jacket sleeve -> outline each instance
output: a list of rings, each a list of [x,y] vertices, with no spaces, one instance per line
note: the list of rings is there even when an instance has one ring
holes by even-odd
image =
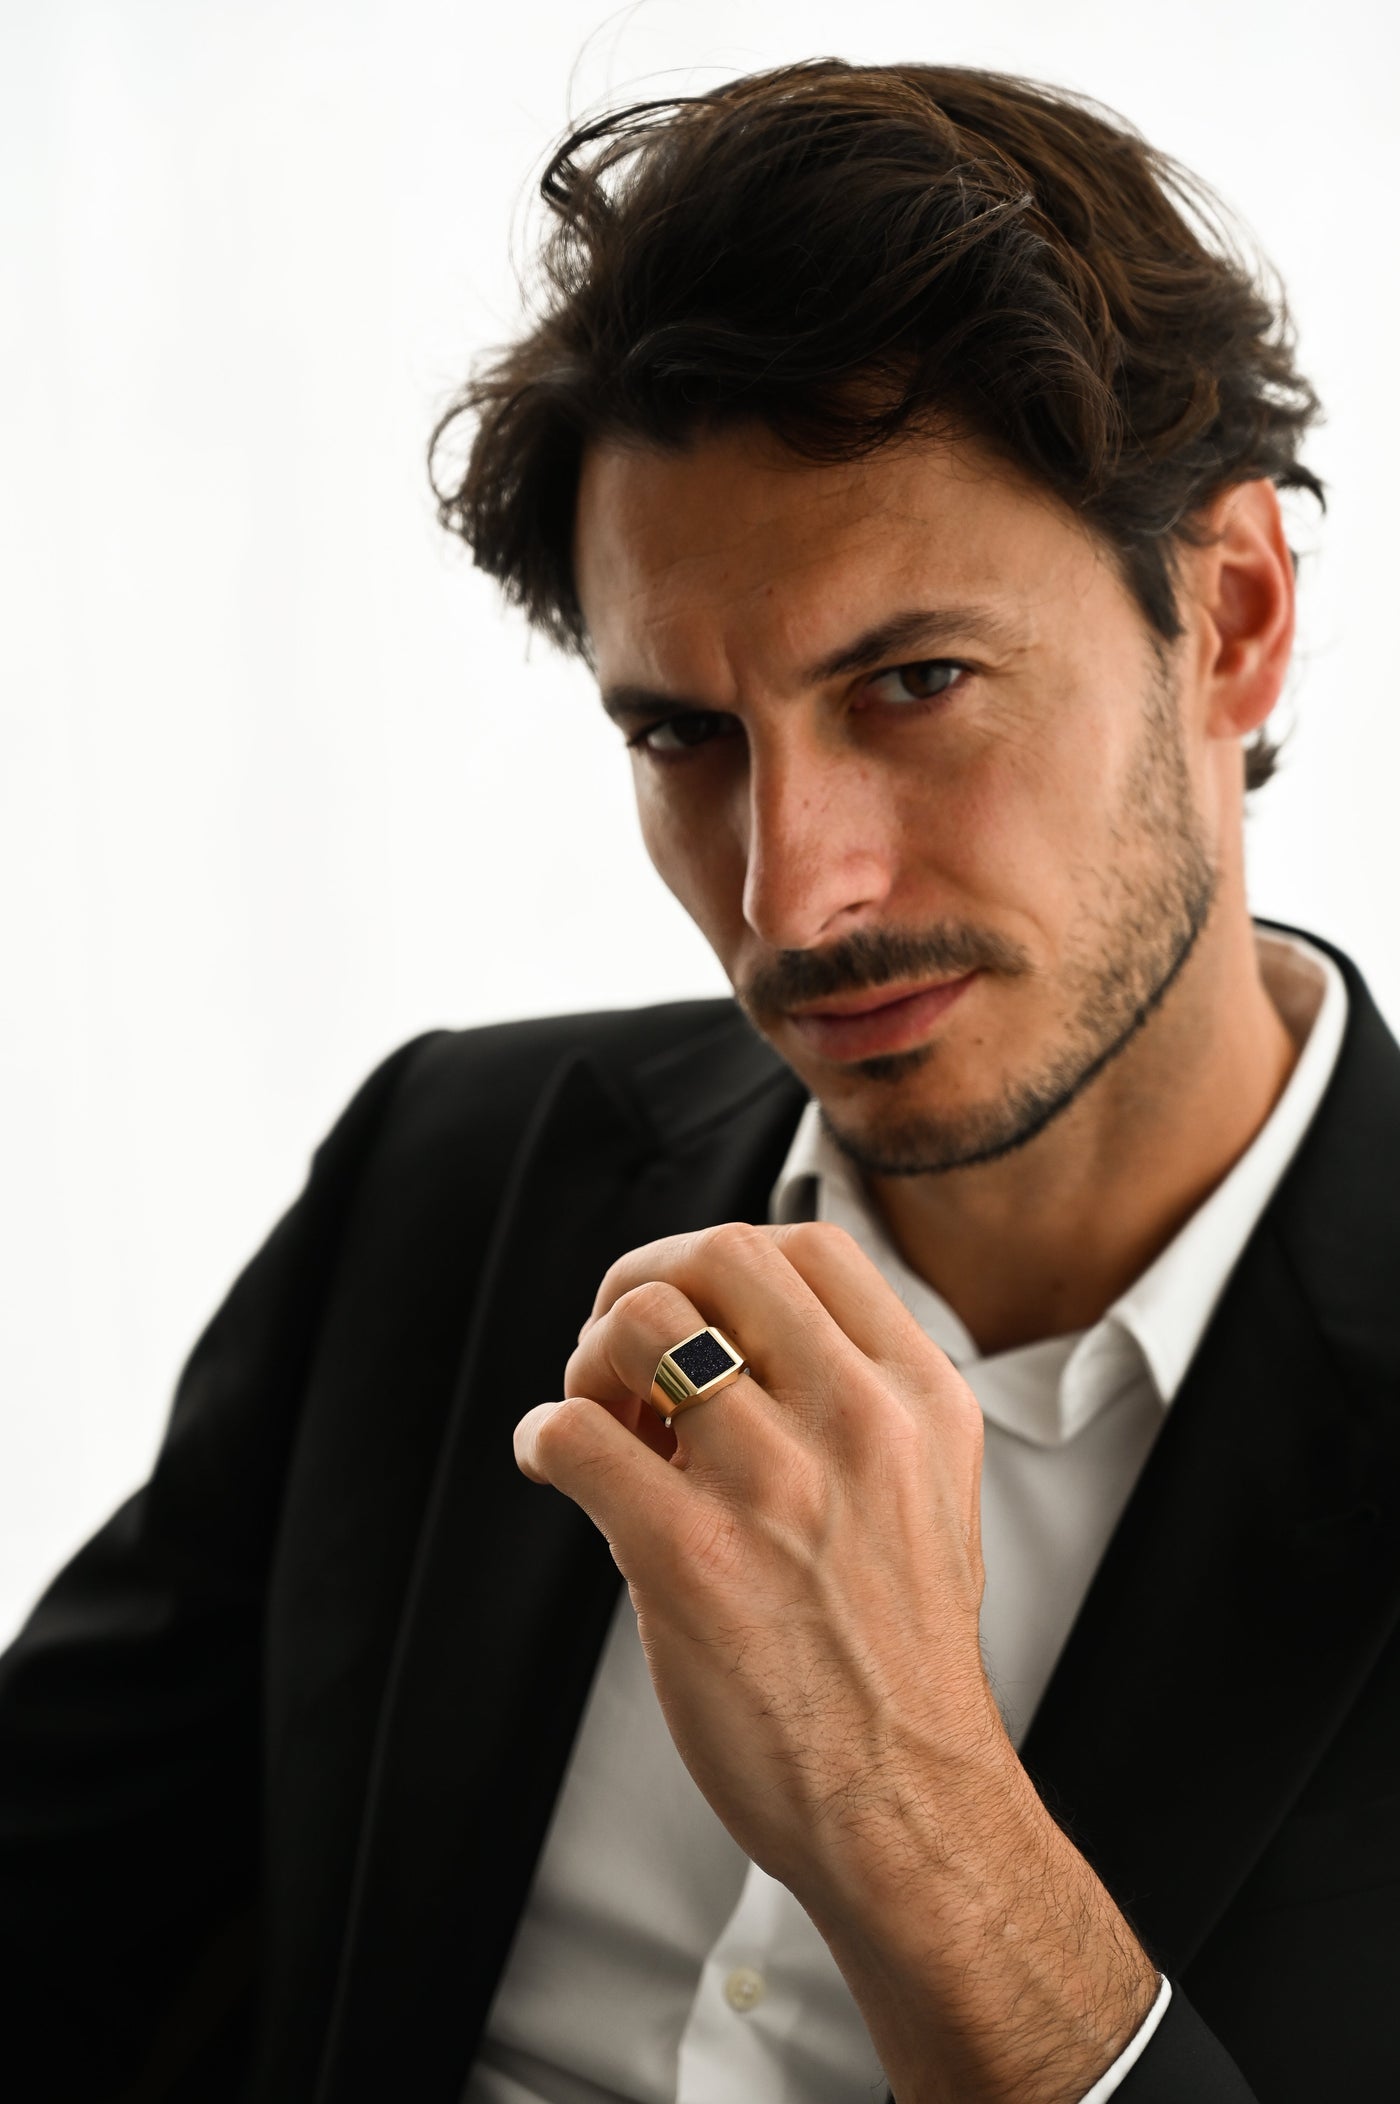
[[[183,1375],[152,1477],[55,1578],[0,1664],[0,2035],[7,2093],[32,2104],[137,2104],[149,2097],[216,2100],[234,2094],[241,2015],[250,1999],[257,1940],[262,1606],[301,1398],[354,1195],[398,1085],[421,1040],[400,1049],[365,1083],[315,1157],[306,1189],[241,1276],[195,1348]]]
[[[1231,2057],[1190,2004],[1177,1983],[1173,1982],[1170,2000],[1161,2021],[1142,2054],[1114,2093],[1114,2104],[1259,2104],[1253,2091]]]

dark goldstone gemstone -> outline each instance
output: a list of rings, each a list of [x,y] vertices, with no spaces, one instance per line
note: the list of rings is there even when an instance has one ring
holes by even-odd
[[[697,1388],[701,1388],[740,1363],[711,1334],[702,1333],[669,1354],[673,1362]]]

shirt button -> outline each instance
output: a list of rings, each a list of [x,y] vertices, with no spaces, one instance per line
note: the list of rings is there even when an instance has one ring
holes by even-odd
[[[766,1992],[766,1982],[759,1972],[749,1967],[738,1967],[725,1978],[723,1991],[726,1999],[732,2008],[741,2013],[748,2013],[763,1999]]]

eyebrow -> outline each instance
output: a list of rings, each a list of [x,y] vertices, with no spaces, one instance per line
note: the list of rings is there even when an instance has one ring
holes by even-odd
[[[969,605],[940,608],[918,608],[899,611],[870,627],[804,669],[798,680],[806,688],[864,671],[917,649],[930,652],[953,641],[980,643],[1001,649],[1024,642],[1024,632],[990,607]],[[712,705],[630,683],[619,683],[602,691],[603,708],[614,720],[627,721],[654,714],[657,708],[693,709],[708,713]]]

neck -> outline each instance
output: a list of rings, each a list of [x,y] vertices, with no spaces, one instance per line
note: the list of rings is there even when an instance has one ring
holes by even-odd
[[[997,1161],[933,1176],[870,1179],[871,1197],[902,1257],[951,1304],[984,1355],[1092,1326],[1167,1245],[1257,1136],[1287,1082],[1298,1052],[1260,977],[1254,931],[1241,900],[1235,911],[1213,915],[1176,985],[1132,1043],[1063,1114],[1026,1146]]]

